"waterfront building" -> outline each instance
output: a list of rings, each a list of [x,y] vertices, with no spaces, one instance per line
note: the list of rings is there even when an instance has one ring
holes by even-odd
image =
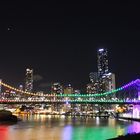
[[[68,112],[72,109],[70,108],[73,108],[73,105],[69,104],[69,99],[71,98],[67,97],[62,98],[67,102],[63,105],[62,109],[63,111],[64,112]],[[64,89],[64,94],[73,94],[74,92],[74,90],[72,86],[70,85],[72,84],[69,84],[65,86]]]
[[[51,87],[51,93],[54,94],[62,94],[63,92],[63,86],[58,82],[54,83],[53,83]],[[53,104],[51,108],[52,111],[62,112],[61,111],[63,105],[59,104]],[[56,100],[61,100],[64,98],[62,97],[51,97],[50,96],[51,100],[58,101]]]

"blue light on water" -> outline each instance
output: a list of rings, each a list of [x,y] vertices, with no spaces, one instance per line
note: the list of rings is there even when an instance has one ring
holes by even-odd
[[[72,140],[72,129],[73,129],[71,125],[67,125],[69,126],[64,127],[62,134],[62,140]]]

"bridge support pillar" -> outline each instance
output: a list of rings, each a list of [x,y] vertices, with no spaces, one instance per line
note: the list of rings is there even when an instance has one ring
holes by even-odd
[[[140,91],[138,91],[138,100],[140,100]]]
[[[140,105],[134,105],[133,108],[133,118],[140,118]]]
[[[137,84],[137,94],[138,92],[137,96],[138,94],[138,100],[140,100],[140,80],[136,80],[138,81]]]
[[[0,78],[0,95],[1,93],[1,84],[2,80]]]

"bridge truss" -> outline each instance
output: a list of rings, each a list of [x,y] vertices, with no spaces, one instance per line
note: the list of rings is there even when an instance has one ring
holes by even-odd
[[[125,85],[121,87],[114,90],[102,93],[90,94],[85,93],[77,94],[53,94],[55,93],[50,94],[44,93],[45,94],[40,94],[31,92],[27,92],[16,88],[9,85],[1,81],[0,82],[0,86],[6,90],[9,90],[13,92],[11,92],[7,94],[6,92],[1,92],[0,97],[0,103],[3,104],[21,104],[26,103],[24,104],[31,103],[46,103],[50,104],[55,103],[63,104],[67,103],[74,104],[80,104],[84,103],[89,104],[140,104],[140,81],[139,79],[135,79],[137,80],[132,81]]]

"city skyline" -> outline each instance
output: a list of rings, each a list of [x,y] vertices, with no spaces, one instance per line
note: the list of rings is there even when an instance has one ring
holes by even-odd
[[[39,85],[49,84],[52,82],[59,82],[67,84],[71,83],[73,87],[79,88],[84,87],[89,81],[89,73],[97,70],[97,49],[102,48],[107,48],[109,59],[109,70],[116,74],[116,83],[118,87],[130,81],[139,77],[140,68],[138,64],[139,56],[139,47],[140,43],[139,38],[139,29],[138,8],[134,5],[121,3],[116,5],[112,4],[99,4],[95,5],[85,4],[79,4],[71,5],[59,4],[49,5],[46,3],[42,4],[34,3],[22,4],[11,2],[9,2],[9,5],[3,4],[1,8],[1,17],[2,21],[0,24],[0,46],[1,50],[0,61],[1,65],[0,76],[3,80],[12,85],[16,85],[24,83],[25,73],[25,68],[30,68],[34,69],[34,74],[42,77],[42,80],[35,82]]]
[[[0,139],[5,140],[23,140],[27,139],[42,140],[76,140],[80,139],[84,140],[125,139],[140,138],[140,68],[139,64],[140,52],[140,11],[139,4],[126,1],[85,1],[75,2],[67,1],[63,2],[55,1],[37,1],[33,0],[25,1],[19,1],[5,0],[0,3]]]
[[[97,66],[98,72],[91,72],[89,75],[89,81],[90,83],[86,85],[86,86],[90,85],[91,84],[95,89],[95,91],[88,91],[91,93],[101,93],[107,91],[111,91],[115,89],[116,85],[116,83],[115,74],[111,73],[111,71],[109,71],[108,62],[108,50],[105,48],[101,48],[96,50],[97,52]],[[56,81],[52,81],[52,82],[48,84],[44,83],[41,85],[37,85],[36,82],[40,81],[43,79],[41,75],[34,75],[33,73],[33,69],[26,68],[25,80],[23,82],[19,82],[23,84],[19,84],[18,82],[19,89],[22,86],[23,89],[28,92],[34,91],[39,92],[37,91],[46,92],[52,92],[52,87],[55,85],[60,85],[62,89],[62,94],[65,86],[66,87],[69,85],[71,85],[71,82],[64,83],[57,80],[57,83]],[[74,87],[74,85],[72,85],[76,91],[77,90],[84,92],[86,91],[88,94],[87,87],[85,88],[85,84],[83,87]],[[34,81],[35,83],[36,86],[34,86]],[[33,88],[34,87],[36,88]]]

